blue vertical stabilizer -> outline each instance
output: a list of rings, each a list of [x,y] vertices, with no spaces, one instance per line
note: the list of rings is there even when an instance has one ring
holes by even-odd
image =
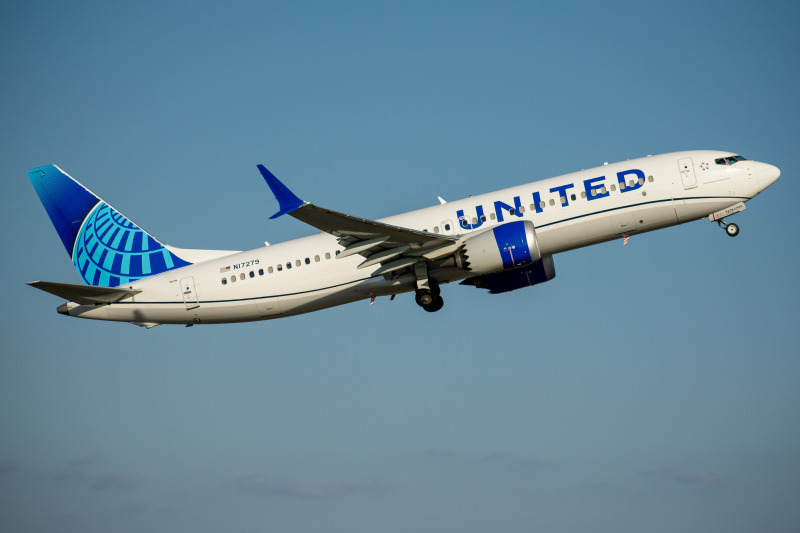
[[[172,253],[163,245],[122,214],[118,212],[55,165],[49,165],[28,170],[28,175],[76,268],[84,282],[90,285],[112,287],[127,284],[138,279],[190,264]]]

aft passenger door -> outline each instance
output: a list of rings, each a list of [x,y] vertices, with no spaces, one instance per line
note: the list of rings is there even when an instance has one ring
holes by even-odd
[[[678,161],[681,178],[684,188],[685,189],[693,188],[697,186],[697,181],[694,169],[693,162],[691,156],[686,158],[683,158]]]
[[[193,309],[199,307],[199,301],[196,294],[194,281],[192,276],[181,278],[181,290],[186,309]]]

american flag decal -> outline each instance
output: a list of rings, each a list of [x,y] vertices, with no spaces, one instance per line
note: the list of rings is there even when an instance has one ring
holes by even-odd
[[[220,273],[224,273],[230,271],[230,266],[228,266],[220,268]]]

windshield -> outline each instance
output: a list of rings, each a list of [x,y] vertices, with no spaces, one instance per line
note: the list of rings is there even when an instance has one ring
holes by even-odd
[[[735,155],[729,157],[719,158],[715,160],[715,163],[719,165],[731,165],[739,161],[744,161],[747,159],[739,155]]]

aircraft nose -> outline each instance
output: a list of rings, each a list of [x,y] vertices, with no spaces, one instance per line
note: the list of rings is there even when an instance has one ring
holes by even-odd
[[[763,169],[758,172],[758,176],[759,184],[762,191],[768,187],[776,181],[780,175],[780,170],[776,166],[765,164]]]

